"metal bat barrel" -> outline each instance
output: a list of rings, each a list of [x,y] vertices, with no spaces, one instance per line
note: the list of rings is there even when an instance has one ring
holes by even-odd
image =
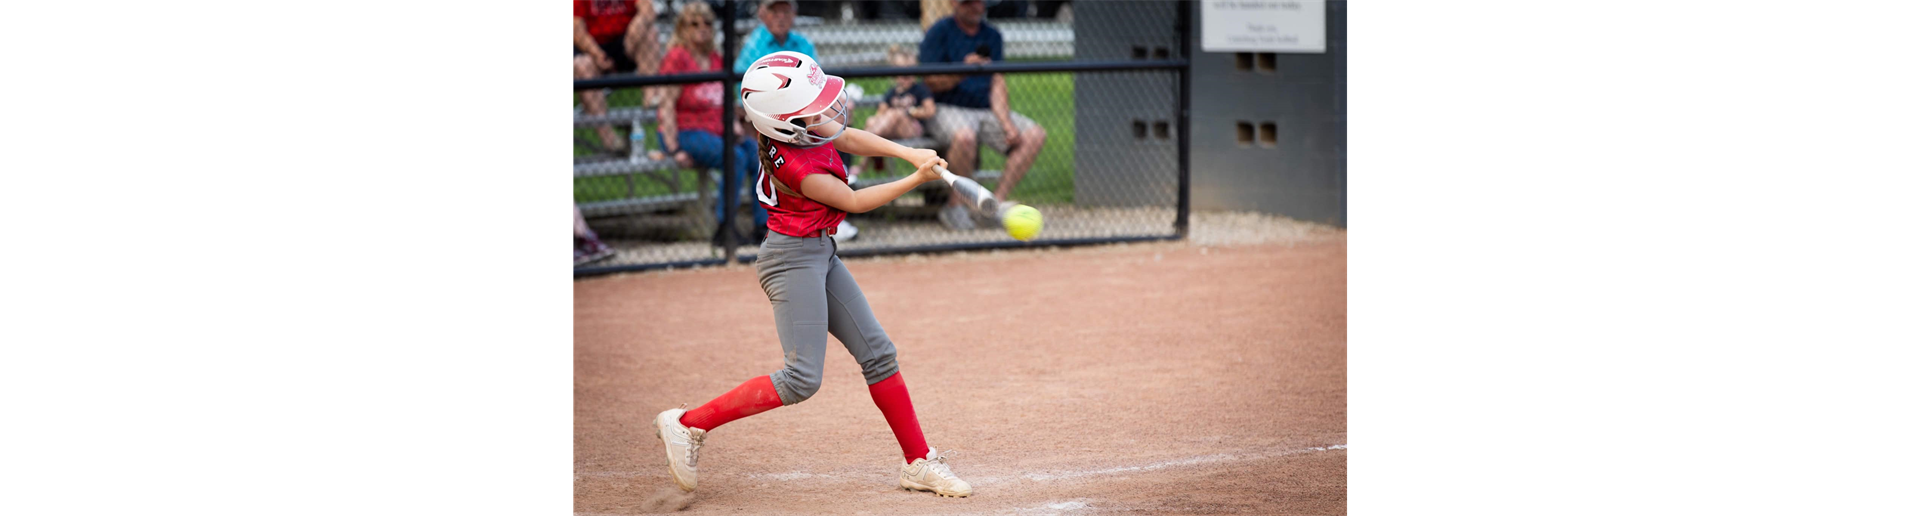
[[[998,202],[991,192],[973,180],[953,174],[943,167],[936,165],[935,167],[942,177],[952,188],[954,192],[980,212],[990,214],[997,214]]]

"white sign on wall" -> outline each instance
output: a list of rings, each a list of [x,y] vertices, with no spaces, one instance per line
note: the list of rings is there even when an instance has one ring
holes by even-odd
[[[1326,51],[1326,25],[1325,4],[1324,0],[1201,0],[1202,50],[1208,52],[1257,52],[1322,53]]]

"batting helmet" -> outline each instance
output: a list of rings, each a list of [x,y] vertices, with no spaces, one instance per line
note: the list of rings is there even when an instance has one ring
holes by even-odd
[[[845,83],[842,78],[824,74],[813,59],[801,53],[781,50],[753,62],[741,80],[742,103],[748,119],[758,132],[774,140],[801,146],[817,146],[838,138],[845,130],[853,105],[845,93]],[[814,129],[825,127],[829,121],[837,122],[839,128],[830,135],[815,134]],[[804,124],[798,119],[814,116]]]

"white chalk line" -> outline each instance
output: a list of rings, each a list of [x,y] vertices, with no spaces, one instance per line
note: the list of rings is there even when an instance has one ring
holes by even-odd
[[[665,474],[665,469],[663,468],[659,471],[642,472],[636,471],[600,471],[582,472],[576,473],[576,478],[585,477],[632,477],[651,476]]]
[[[1018,477],[1033,481],[1050,481],[1129,473],[1154,471],[1164,469],[1225,462],[1242,462],[1263,460],[1316,452],[1348,449],[1345,443],[1325,446],[1311,447],[1275,452],[1236,455],[1232,454],[1214,454],[1153,463],[1144,465],[1088,470],[1047,473],[1028,473]],[[795,471],[780,473],[750,473],[746,475],[748,479],[764,481],[791,481],[821,479],[851,479],[847,476],[823,473]],[[577,473],[575,477],[633,477],[659,475],[664,471],[637,472],[633,471],[597,471]],[[979,485],[991,485],[1005,481],[1005,477],[984,476],[971,479],[971,483]]]
[[[834,475],[799,472],[790,472],[786,473],[764,474],[749,474],[747,478],[761,480],[788,481],[817,478],[836,478]]]
[[[1247,455],[1220,454],[1201,456],[1149,464],[1142,466],[1132,466],[1060,473],[1029,473],[1022,476],[1028,480],[1047,481],[1105,475],[1151,471],[1176,467],[1223,462],[1242,462],[1268,459],[1315,452],[1347,449],[1345,443],[1320,447],[1313,447],[1270,453]]]
[[[1009,514],[1021,516],[1060,516],[1065,512],[1093,508],[1089,503],[1076,500],[1067,502],[1051,503],[1038,506],[1015,508],[1007,512],[993,513],[1003,515]]]
[[[1075,500],[1066,502],[1044,504],[1039,506],[1015,508],[1003,512],[991,513],[965,513],[969,514],[995,514],[999,515],[1012,514],[1024,516],[1060,516],[1063,512],[1088,509],[1093,507],[1084,501]],[[586,512],[574,512],[575,516],[628,516],[621,514]]]

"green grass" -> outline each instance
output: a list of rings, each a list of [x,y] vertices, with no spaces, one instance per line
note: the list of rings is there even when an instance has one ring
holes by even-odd
[[[574,179],[574,197],[576,202],[591,202],[624,199],[630,197],[644,197],[670,193],[672,189],[668,185],[645,174],[635,174],[627,176],[611,176]],[[608,97],[609,106],[614,108],[640,106],[643,100],[638,89],[616,89]],[[598,141],[596,132],[590,127],[575,127],[574,157],[593,155],[592,148],[582,145],[581,141]],[[663,173],[677,174],[684,187],[690,188],[698,184],[697,172],[690,170],[677,170]],[[650,148],[658,148],[657,124],[645,124]],[[617,137],[627,138],[628,128],[616,126]]]
[[[1075,144],[1073,75],[1066,73],[1042,73],[1038,74],[1008,74],[1007,78],[1013,110],[1030,118],[1048,131],[1048,140],[1032,167],[1013,193],[1013,198],[1026,203],[1071,203],[1074,199],[1074,148]],[[628,197],[629,177],[575,178],[575,202],[590,202]],[[667,184],[642,175],[631,177],[633,195],[642,197],[670,193]],[[638,89],[622,89],[608,96],[610,107],[627,107],[640,105],[641,99]],[[851,80],[869,93],[885,92],[893,82],[888,78],[864,78]],[[981,168],[1004,170],[1005,157],[982,146]],[[591,141],[597,137],[591,128],[576,128],[575,156],[590,155],[592,150],[576,143],[582,139]],[[876,108],[864,107],[854,111],[853,127],[863,127],[866,119],[875,112]],[[903,161],[895,159],[888,166],[888,175],[899,175],[912,169]],[[686,187],[697,184],[695,172],[678,171]],[[658,146],[657,127],[647,125],[650,149]],[[616,128],[621,137],[625,137],[626,128]]]

